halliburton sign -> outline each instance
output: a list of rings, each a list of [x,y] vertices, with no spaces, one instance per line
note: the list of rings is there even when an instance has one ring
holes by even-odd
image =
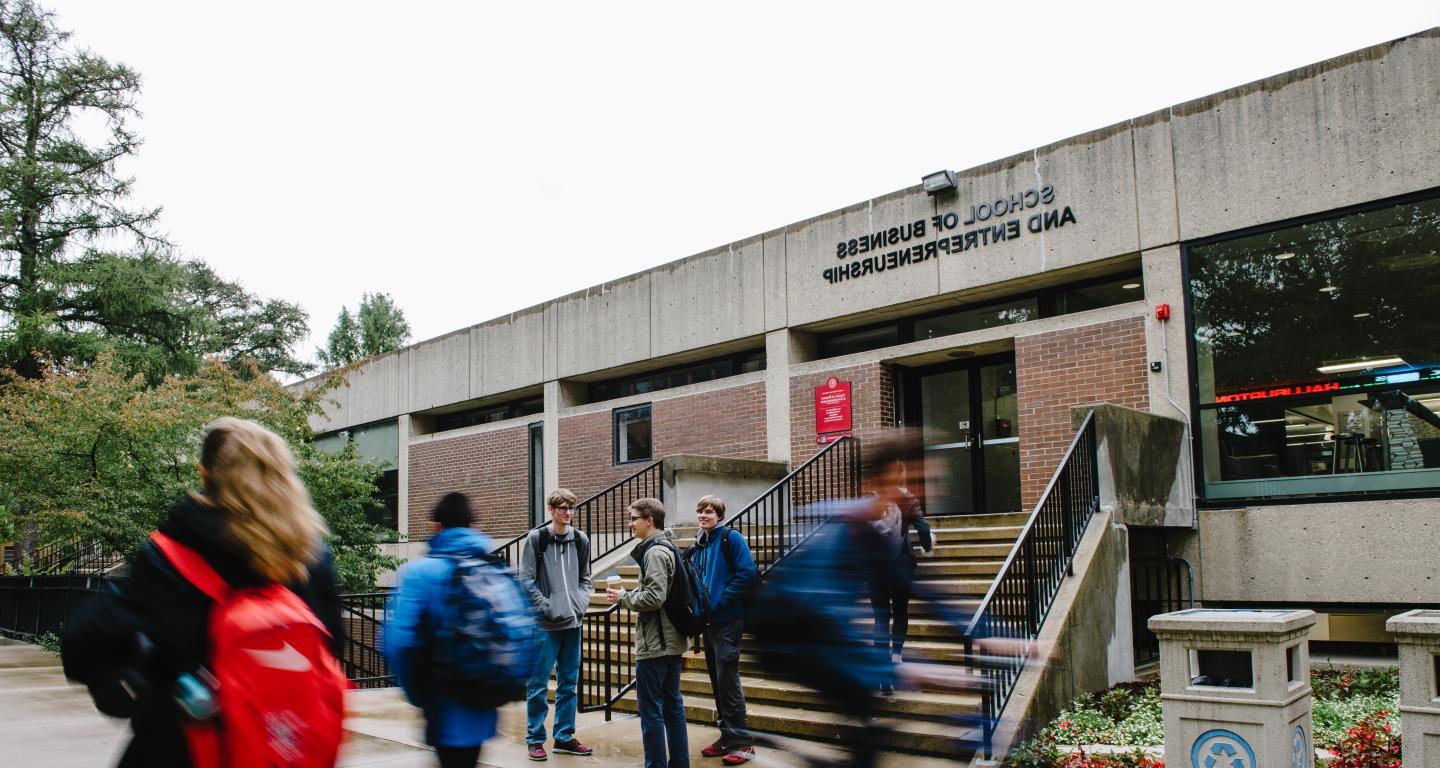
[[[834,377],[830,377],[826,383],[815,388],[815,401],[816,435],[823,435],[828,433],[845,432],[852,430],[851,381],[839,381]]]

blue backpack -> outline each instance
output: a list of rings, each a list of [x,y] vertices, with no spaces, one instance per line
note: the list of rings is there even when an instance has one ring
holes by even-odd
[[[537,657],[536,636],[538,629],[530,600],[501,559],[488,556],[446,557],[456,563],[445,598],[453,624],[436,628],[431,646],[431,672],[453,699],[465,706],[480,709],[488,709],[525,698],[526,685]]]

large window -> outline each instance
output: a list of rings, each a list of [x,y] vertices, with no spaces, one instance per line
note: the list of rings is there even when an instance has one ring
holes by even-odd
[[[379,465],[383,471],[377,482],[377,491],[374,503],[366,509],[367,522],[387,530],[398,531],[398,423],[394,420],[386,421],[329,433],[315,438],[311,443],[316,449],[329,453],[341,453],[352,447],[359,459]]]
[[[1125,273],[1045,290],[1041,292],[955,309],[949,309],[856,329],[849,329],[822,335],[819,340],[819,357],[828,358],[887,347],[909,342],[969,332],[1095,309],[1144,299],[1143,284],[1139,273]]]
[[[651,460],[652,451],[651,446],[651,405],[644,405],[613,410],[614,428],[614,458],[616,465]]]
[[[1193,348],[1204,497],[1218,499],[1429,489],[1440,487],[1440,250],[1440,198],[1429,198],[1188,247],[1188,263],[1194,325]]]
[[[764,350],[756,350],[625,377],[592,383],[588,386],[589,402],[596,402],[710,381],[746,373],[764,370],[766,362]]]
[[[538,414],[544,411],[543,395],[438,415],[435,418],[434,432],[441,432]]]

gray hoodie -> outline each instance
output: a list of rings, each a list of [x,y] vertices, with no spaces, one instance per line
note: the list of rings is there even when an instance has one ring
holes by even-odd
[[[526,537],[521,558],[518,577],[529,593],[540,614],[542,630],[553,631],[572,629],[580,626],[581,618],[587,610],[593,586],[591,578],[589,558],[580,558],[580,543],[584,542],[585,551],[589,551],[588,536],[572,526],[564,536],[554,536],[552,525],[546,525],[544,529],[551,539],[543,555],[543,568],[537,572],[537,556],[541,529],[532,530]]]

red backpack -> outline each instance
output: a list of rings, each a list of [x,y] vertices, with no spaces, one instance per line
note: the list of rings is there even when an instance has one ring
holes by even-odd
[[[162,553],[187,581],[215,601],[210,614],[208,637],[208,669],[213,677],[218,714],[206,720],[185,723],[185,730],[195,768],[330,768],[335,765],[343,733],[343,700],[348,683],[329,645],[330,633],[300,597],[280,584],[234,590],[196,551],[157,531],[150,536]]]

